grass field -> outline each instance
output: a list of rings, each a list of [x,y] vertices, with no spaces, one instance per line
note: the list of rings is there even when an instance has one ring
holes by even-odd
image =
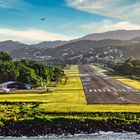
[[[68,70],[65,70],[65,74],[66,73],[68,77],[68,81],[66,85],[60,85],[56,87],[54,87],[54,91],[53,93],[39,94],[6,94],[0,95],[0,102],[6,102],[4,101],[13,102],[44,102],[39,106],[44,109],[48,112],[139,112],[140,110],[140,105],[134,105],[136,104],[131,105],[131,104],[126,105],[120,104],[122,105],[116,104],[100,104],[88,105],[87,106],[85,97],[84,92],[81,81],[79,76],[79,72],[77,66],[70,66],[72,67]],[[101,72],[105,71],[106,70],[100,69]]]
[[[115,74],[110,72],[106,70],[92,65],[92,67],[101,72],[114,78],[126,84],[139,90],[140,90],[140,81],[131,79],[126,77]]]

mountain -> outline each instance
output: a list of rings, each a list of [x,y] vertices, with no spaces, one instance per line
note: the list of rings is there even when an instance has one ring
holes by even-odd
[[[0,42],[0,51],[5,51],[9,53],[12,51],[22,49],[20,48],[25,48],[29,46],[27,45],[16,41],[8,40],[6,41]]]
[[[102,33],[96,33],[87,35],[81,38],[78,39],[80,40],[101,40],[106,39],[121,40],[130,40],[137,37],[140,37],[140,30],[117,30],[115,31],[110,31]]]
[[[33,45],[38,49],[41,49],[54,48],[65,44],[69,42],[67,41],[46,41],[36,44]]]
[[[45,56],[49,56],[51,59],[60,60],[60,59],[67,62],[72,63],[76,63],[80,62],[85,63],[91,63],[97,60],[98,59],[102,59],[121,60],[127,58],[131,56],[138,57],[140,57],[140,43],[135,43],[134,41],[130,40],[116,40],[107,39],[103,40],[94,41],[90,40],[80,40],[76,42],[71,42],[61,46],[54,48],[51,49],[51,48],[45,50],[39,55]]]
[[[80,52],[84,52],[85,53],[91,50],[92,49],[100,49],[104,47],[115,46],[123,46],[132,45],[133,43],[133,41],[126,40],[128,41],[116,40],[107,39],[103,40],[96,41],[88,40],[80,40],[76,42],[71,42],[58,47],[53,49],[46,49],[46,51],[43,51],[44,55],[51,55],[53,57],[61,57],[59,56],[63,57],[63,55],[70,54],[68,55],[73,54]]]
[[[6,51],[16,59],[19,59],[24,58],[42,61],[51,60],[59,60],[72,62],[76,63],[80,61],[84,62],[85,63],[89,62],[93,62],[93,60],[100,59],[123,59],[132,56],[136,57],[140,57],[140,30],[135,30],[129,31],[123,30],[120,30],[116,31],[111,31],[103,33],[93,34],[91,34],[76,40],[64,41],[46,41],[36,44],[31,45],[27,45],[22,43],[10,40],[6,41],[0,42],[0,51]]]

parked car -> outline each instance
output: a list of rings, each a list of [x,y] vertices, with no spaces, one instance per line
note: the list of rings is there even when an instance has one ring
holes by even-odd
[[[15,81],[10,81],[0,84],[6,87],[4,88],[11,89],[29,89],[27,90],[32,89],[32,85],[30,84],[23,83]]]

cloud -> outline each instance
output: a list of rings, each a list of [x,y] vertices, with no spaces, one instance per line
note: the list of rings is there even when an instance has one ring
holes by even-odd
[[[140,25],[138,24],[136,24],[128,22],[118,22],[116,23],[108,20],[104,20],[100,22],[93,22],[79,26],[78,28],[77,26],[77,31],[85,33],[91,33],[96,32],[96,33],[109,31],[116,30],[123,30],[121,29],[126,30],[140,30]]]
[[[0,0],[0,8],[5,9],[14,9],[12,8],[16,9],[20,9],[26,6],[26,7],[30,5],[22,0]]]
[[[140,22],[140,0],[134,0],[130,1],[126,0],[65,0],[67,1],[67,5],[76,9],[91,13],[97,14],[103,16],[111,17],[119,19],[126,21],[131,21]]]
[[[62,40],[68,40],[72,39],[72,37],[68,37],[68,36],[56,33],[53,33],[41,30],[35,29],[34,29],[18,30],[6,28],[0,28],[0,39],[1,41],[6,40],[11,40],[9,39],[19,41],[26,43],[34,43],[43,41],[47,41]]]

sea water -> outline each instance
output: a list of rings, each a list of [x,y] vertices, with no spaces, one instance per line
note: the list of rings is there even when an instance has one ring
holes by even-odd
[[[98,132],[100,133],[96,133],[88,135],[82,134],[84,135],[79,134],[81,135],[76,134],[78,135],[59,136],[52,135],[46,136],[30,137],[31,138],[27,137],[0,137],[0,139],[5,140],[140,140],[140,135],[135,133],[122,133],[106,132]]]

